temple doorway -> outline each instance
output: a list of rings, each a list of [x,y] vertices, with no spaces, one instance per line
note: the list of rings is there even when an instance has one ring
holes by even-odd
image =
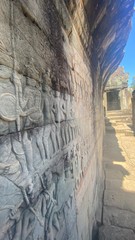
[[[107,109],[108,111],[117,110],[121,110],[120,101],[119,91],[120,92],[119,90],[113,90],[108,92],[107,93]]]

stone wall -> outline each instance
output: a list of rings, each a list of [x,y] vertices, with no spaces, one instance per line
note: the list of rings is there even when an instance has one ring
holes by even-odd
[[[115,88],[115,89],[106,90],[104,93],[103,102],[103,104],[105,108],[106,112],[112,110],[121,110],[124,112],[122,113],[127,112],[131,113],[132,111],[132,104],[131,100],[132,96],[132,89],[130,88],[126,88],[120,89]],[[113,96],[112,100],[114,101],[109,101],[109,99],[107,99],[107,95],[111,94]],[[110,106],[113,109],[109,109]]]
[[[130,20],[134,1],[127,1],[119,6],[116,1],[112,3],[105,1],[101,3],[89,1],[25,0],[0,0],[0,7],[0,239],[5,240],[36,240],[41,239],[54,240],[88,240],[94,238],[97,222],[101,222],[101,200],[103,187],[102,182],[102,147],[103,125],[102,92],[103,87],[109,75],[117,66],[123,55],[122,51],[128,36]],[[122,38],[122,46],[119,40],[119,33],[125,23],[125,31]],[[112,17],[107,13],[111,9]],[[121,11],[126,7],[126,13]],[[119,25],[119,15],[122,19]],[[106,59],[109,53],[110,59]],[[105,24],[109,18],[108,25]],[[115,17],[114,26],[112,23]]]
[[[121,90],[120,94],[121,104],[121,109],[125,111],[127,110],[127,111],[131,112],[132,110],[132,105],[131,101],[132,95],[132,89],[130,88],[126,88],[122,90]]]

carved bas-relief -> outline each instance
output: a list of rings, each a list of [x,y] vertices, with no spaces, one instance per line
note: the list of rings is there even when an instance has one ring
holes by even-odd
[[[7,0],[0,0],[0,6],[0,240],[83,240],[92,239],[92,229],[96,224],[96,215],[98,215],[98,206],[99,190],[102,184],[102,144],[103,130],[102,91],[109,75],[117,66],[121,57],[127,39],[133,0],[120,2],[119,6],[116,1],[79,1],[22,0],[17,1]],[[110,35],[115,36],[116,45],[113,39],[109,40]],[[99,224],[101,216],[97,216]],[[114,18],[116,24],[112,25]]]
[[[31,79],[27,78],[26,83],[28,85],[25,89],[24,94],[25,104],[24,111],[24,115],[28,116],[28,119],[26,121],[26,126],[29,125],[29,121],[33,123],[37,123],[42,124],[43,122],[43,114],[41,108],[41,96],[42,98],[41,91],[41,80],[38,82],[35,81]],[[33,83],[34,81],[34,85]],[[27,122],[28,120],[28,124]]]
[[[61,148],[60,133],[60,124],[63,123],[65,129],[62,131],[63,145],[67,144],[69,141],[67,131],[69,131],[70,137],[71,140],[71,134],[73,134],[72,127],[73,118],[72,114],[71,103],[69,96],[62,95],[58,92],[53,92],[47,84],[42,84],[43,79],[40,77],[38,82],[33,79],[28,78],[30,77],[25,77],[21,75],[16,72],[13,74],[11,68],[6,68],[7,73],[7,74],[3,76],[3,71],[6,69],[1,67],[0,75],[1,73],[0,90],[0,125],[8,124],[6,130],[1,128],[1,134],[10,132],[19,131],[25,128],[29,128],[35,125],[40,127],[43,123],[48,124],[55,124],[56,128],[52,125],[52,139],[55,139],[54,135],[56,131],[56,138],[57,144],[53,141],[54,152]],[[66,119],[70,122],[68,128],[65,123]],[[17,129],[14,127],[17,126]]]
[[[39,78],[39,83],[34,80],[29,78],[25,78],[21,75],[16,72],[14,74],[11,69],[7,68],[8,67],[1,66],[0,71],[0,119],[1,119],[9,123],[12,122],[16,122],[17,128],[16,130],[19,131],[26,126],[26,127],[30,126],[31,123],[36,123],[40,124],[43,123],[43,114],[41,108],[41,81]],[[9,125],[9,130],[10,132],[15,131],[14,127],[13,130]],[[7,74],[3,75],[3,71],[7,71]],[[1,134],[3,133],[2,131]]]
[[[64,215],[65,207],[66,205],[70,207],[71,196],[69,196],[69,201],[65,202],[63,206],[59,206],[57,200],[58,196],[57,187],[58,181],[58,176],[49,172],[39,177],[40,187],[41,188],[40,195],[37,196],[36,192],[34,190],[34,186],[32,182],[31,182],[26,189],[22,187],[21,189],[22,197],[24,198],[24,202],[22,205],[10,210],[9,213],[9,218],[13,223],[13,225],[9,232],[10,239],[16,240],[19,239],[23,240],[32,239],[36,236],[36,227],[38,222],[41,229],[42,235],[41,239],[55,240],[57,235],[58,235],[62,227]],[[40,235],[40,231],[39,233],[36,239],[39,239]]]
[[[15,240],[19,239],[23,240],[34,239],[43,239],[54,240],[59,238],[65,232],[66,222],[64,212],[65,207],[68,203],[67,199],[72,193],[74,184],[73,183],[73,167],[71,149],[72,144],[78,136],[76,130],[77,126],[72,118],[67,120],[66,107],[67,103],[63,94],[56,94],[52,89],[49,97],[50,101],[45,107],[45,98],[41,105],[39,93],[37,94],[38,104],[34,103],[37,99],[33,98],[33,103],[29,105],[30,98],[32,99],[31,95],[24,97],[28,89],[23,90],[23,82],[21,83],[17,79],[18,89],[19,89],[18,93],[20,97],[19,104],[21,107],[19,108],[20,128],[36,118],[33,114],[32,106],[36,105],[37,106],[42,105],[42,109],[46,109],[44,116],[48,112],[49,123],[42,127],[37,127],[33,129],[25,130],[0,137],[0,151],[1,155],[0,160],[0,195],[1,193],[1,185],[4,190],[3,198],[0,203],[0,218],[5,216],[5,224],[7,228],[1,232],[0,239],[7,240],[11,239]],[[2,179],[4,178],[8,185],[12,189],[11,194],[15,195],[14,199],[15,201],[11,204],[9,199],[6,195],[6,186],[2,185]],[[50,169],[48,174],[48,168],[61,169],[61,173],[53,174]],[[63,199],[63,192],[58,193],[58,191],[61,187],[67,189],[65,197]],[[35,111],[40,112],[40,108],[37,107]],[[0,228],[4,226],[0,221]],[[10,88],[10,91],[14,93],[13,88]],[[55,96],[58,98],[55,104]],[[31,93],[33,93],[33,86],[32,89]],[[28,111],[30,115],[27,116]],[[38,117],[43,116],[39,114]],[[21,118],[23,114],[24,119]],[[60,104],[61,99],[62,99],[62,103]],[[70,120],[73,124],[69,123]],[[58,167],[60,163],[61,167]],[[39,234],[39,229],[41,230]]]
[[[1,240],[28,240],[32,239],[36,240],[40,239],[53,240],[65,239],[69,236],[76,221],[76,214],[74,192],[78,190],[83,176],[83,170],[87,165],[84,160],[87,149],[84,153],[81,149],[80,145],[87,145],[81,139],[80,132],[76,118],[78,113],[73,112],[75,108],[79,113],[79,109],[83,109],[83,105],[77,105],[74,97],[69,95],[65,92],[61,93],[53,90],[47,84],[43,84],[42,80],[36,81],[16,73],[13,82],[11,72],[6,79],[5,85],[0,84],[0,93],[3,99],[3,94],[9,105],[10,110],[14,106],[12,119],[8,107],[5,114],[3,108],[0,108],[0,114],[1,121],[7,122],[7,132],[16,132],[5,136],[1,136],[1,142],[0,151],[1,155],[0,162],[0,194],[1,192],[1,185],[4,190],[3,198],[0,203],[0,218],[4,218],[4,225],[0,221],[0,228],[6,225],[0,236]],[[6,196],[6,186],[12,190],[10,195],[15,195],[14,202],[10,202],[10,198]],[[6,179],[7,185],[2,184],[2,179]],[[71,224],[69,223],[72,215]]]

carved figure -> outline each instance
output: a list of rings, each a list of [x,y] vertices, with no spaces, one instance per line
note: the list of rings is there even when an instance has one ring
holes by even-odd
[[[22,178],[26,178],[26,177],[30,178],[34,171],[33,164],[33,152],[32,148],[31,141],[28,137],[27,131],[25,131],[20,141],[18,138],[18,134],[15,134],[11,136],[12,148],[17,160],[18,160],[21,166],[22,172]]]
[[[61,145],[60,132],[60,124],[57,124],[56,129],[56,137],[58,148],[59,151],[61,149]]]
[[[32,174],[34,170],[33,165],[33,153],[31,141],[28,137],[27,131],[25,131],[23,135],[23,145],[24,151],[26,158],[27,165],[28,171]]]
[[[22,144],[23,143],[18,140],[18,135],[16,134],[15,136],[15,133],[13,137],[12,135],[12,144],[13,152],[15,153],[16,157],[20,164],[22,169],[23,174],[26,176],[28,176],[27,160],[26,159],[24,150]]]
[[[64,164],[65,178],[73,178],[73,166],[72,159],[73,155],[72,157],[72,152],[70,149],[67,153],[66,155],[65,153],[64,160]]]
[[[29,86],[25,87],[24,94],[23,94],[21,81],[21,77],[18,73],[14,73],[12,81],[13,81],[15,88],[15,93],[5,92],[0,95],[0,117],[4,120],[9,122],[16,121],[17,123],[17,130],[20,131],[21,127],[21,123],[20,118],[28,116],[28,119],[32,122],[41,122],[43,118],[43,116],[41,108],[41,96],[40,85],[35,87],[33,86]],[[26,81],[29,82],[31,81]]]
[[[64,95],[63,98],[60,99],[60,105],[59,103],[60,113],[60,121],[65,121],[67,116],[66,107],[66,102],[64,98]]]
[[[67,153],[64,158],[64,166],[65,174],[65,178],[70,178],[70,172],[69,168],[70,170],[70,165],[68,153]]]
[[[13,236],[12,240],[27,240],[29,236],[31,236],[35,226],[35,215],[34,215],[29,209],[25,210],[22,214],[21,216],[21,212],[22,211],[18,210],[16,212],[12,210],[12,212],[10,214],[10,219],[14,220],[15,222],[15,232]]]
[[[43,87],[42,101],[42,105],[44,117],[44,120],[45,124],[52,124],[50,123],[55,122],[54,113],[52,112],[53,100],[54,102],[53,97],[54,99],[51,88],[48,85],[44,84]]]
[[[58,149],[59,146],[57,145],[59,144],[57,140],[56,127],[56,125],[52,124],[51,129],[51,139],[53,147],[53,153],[56,153]]]
[[[71,142],[73,140],[77,137],[78,133],[78,125],[77,127],[74,120],[70,120],[69,122],[68,120],[68,124],[69,138]]]
[[[48,143],[51,132],[51,125],[47,124],[49,125],[47,125],[44,127],[43,140],[44,147],[45,149],[46,157],[49,161],[50,158],[50,155],[49,142]]]
[[[53,151],[54,155],[61,147],[60,138],[60,131],[59,126],[60,125],[52,124],[51,129],[51,139],[53,147]]]
[[[59,118],[61,117],[60,114],[60,94],[57,90],[55,93],[55,99],[53,96],[52,108],[51,109],[53,122],[55,122],[60,123],[61,119]]]
[[[21,174],[21,167],[20,163],[17,158],[15,152],[14,154],[11,142],[11,137],[9,136],[2,136],[0,140],[0,154],[1,152],[0,159],[0,175],[2,175],[6,178],[11,182],[17,186],[18,186],[18,182],[17,182]]]
[[[44,128],[43,127],[41,128],[35,128],[33,131],[33,133],[35,137],[37,146],[39,150],[42,161],[44,161],[46,157],[45,155],[44,140],[43,142],[44,136]]]
[[[30,85],[26,87],[24,93],[24,97],[26,105],[25,106],[25,114],[31,122],[36,123],[42,123],[43,121],[43,115],[41,107],[41,82],[37,83],[36,82],[34,87],[32,84],[33,81],[34,83],[34,80],[30,81],[28,77],[27,79],[27,83]]]
[[[45,219],[46,217],[45,228],[45,235],[46,239],[53,240],[55,239],[53,231],[53,227],[55,227],[55,228],[58,232],[60,228],[58,218],[58,208],[56,198],[56,189],[55,182],[54,184],[52,178],[52,174],[51,172],[47,175],[46,182],[46,188],[45,192],[46,204],[46,212]]]
[[[64,147],[67,143],[68,145],[69,139],[69,134],[68,129],[68,125],[66,121],[64,121],[63,123],[62,121],[61,128],[61,136],[63,144]]]
[[[44,144],[46,151],[47,158],[50,158],[49,154],[48,141],[49,135],[51,140],[53,148],[53,153],[55,153],[61,148],[60,135],[60,97],[60,93],[58,92],[56,92],[56,97],[55,99],[51,91],[50,87],[45,84],[44,87],[45,94],[44,99],[44,107],[43,109],[45,117],[45,122],[50,123],[52,123],[51,128],[51,130],[49,124],[46,127],[45,125],[44,138]]]

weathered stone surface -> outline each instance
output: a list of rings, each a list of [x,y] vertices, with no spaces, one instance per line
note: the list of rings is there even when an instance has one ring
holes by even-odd
[[[122,9],[115,5],[116,1],[96,4],[89,1],[90,5],[82,1],[18,0],[1,0],[0,5],[0,134],[0,240],[7,240],[40,240],[85,240],[92,239],[96,227],[97,221],[101,222],[101,202],[99,208],[99,201],[102,195],[102,149],[103,127],[102,92],[103,84],[110,73],[110,68],[115,68],[119,61],[119,52],[121,54],[128,34],[133,5],[133,1],[122,3]],[[121,46],[118,32],[123,30],[121,24],[125,24],[125,32],[123,36]],[[112,8],[112,18],[108,21],[109,15]],[[113,28],[113,21],[116,16],[117,22]],[[108,53],[111,57],[108,63]],[[118,15],[123,13],[119,20]],[[122,10],[126,7],[126,13]],[[111,29],[109,35],[107,29]]]
[[[130,211],[127,211],[123,209],[119,209],[117,208],[104,206],[103,221],[105,225],[111,225],[127,228],[134,230],[135,230],[135,213]]]
[[[105,186],[103,198],[103,213],[102,217],[103,223],[103,232],[101,227],[100,236],[101,239],[135,239],[135,206],[134,202],[135,194],[135,169],[134,165],[133,154],[135,155],[135,137],[131,136],[126,136],[124,131],[127,130],[128,123],[128,119],[126,122],[126,118],[127,113],[122,113],[122,111],[113,111],[107,115],[109,120],[114,130],[113,132],[106,130],[104,141],[104,162],[105,182]],[[122,117],[125,118],[125,123],[121,122],[120,124],[120,120]],[[116,132],[118,126],[122,133],[125,135]],[[116,231],[114,230],[116,226]]]
[[[105,205],[110,206],[112,206],[120,208],[131,211],[135,211],[135,207],[134,200],[133,198],[129,198],[128,194],[126,192],[118,190],[119,191],[112,189],[114,190],[108,190],[105,194],[105,196],[104,201]]]
[[[100,228],[99,235],[99,240],[121,240],[119,239],[124,240],[133,240],[135,239],[135,235],[133,231],[128,229],[121,228],[113,226],[104,226]]]

